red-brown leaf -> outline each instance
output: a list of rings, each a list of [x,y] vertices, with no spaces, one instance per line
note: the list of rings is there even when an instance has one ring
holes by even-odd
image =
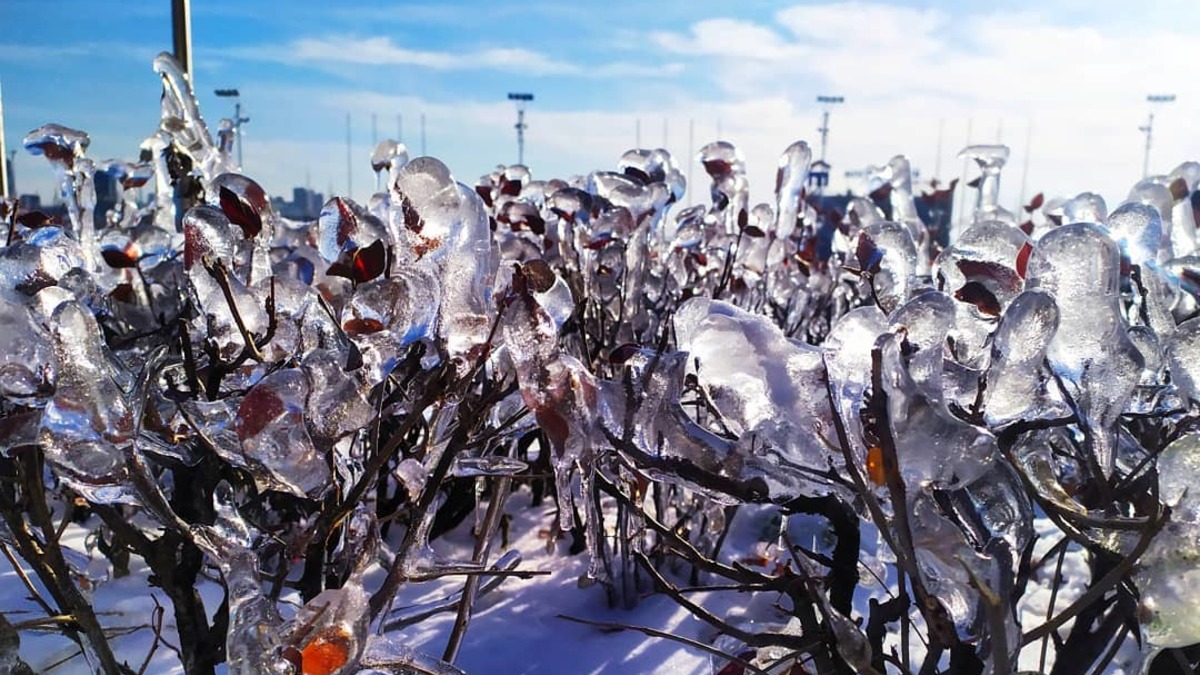
[[[353,318],[344,322],[342,327],[344,332],[353,336],[370,334],[381,331],[386,327],[379,321],[372,318]]]
[[[237,434],[240,440],[244,441],[258,434],[271,422],[284,412],[285,408],[283,402],[274,391],[267,387],[258,386],[251,389],[245,397],[239,407],[235,425]]]
[[[110,267],[119,269],[132,268],[137,267],[137,260],[127,254],[125,250],[109,247],[101,250],[103,259]]]
[[[405,227],[411,231],[419,234],[423,230],[424,222],[420,215],[407,197],[402,197],[401,204]]]
[[[491,208],[493,205],[492,193],[493,189],[491,185],[476,185],[475,190],[487,207]]]
[[[706,172],[711,176],[715,176],[727,174],[732,169],[731,164],[723,160],[710,160],[703,163]]]
[[[548,291],[555,283],[557,278],[552,268],[543,260],[535,259],[523,264],[520,269],[531,291],[537,293],[542,293]]]
[[[25,227],[31,229],[35,229],[47,226],[52,223],[52,218],[44,212],[38,211],[28,211],[17,216],[16,222]]]
[[[225,187],[221,187],[219,191],[219,200],[221,208],[232,224],[240,226],[246,239],[251,239],[258,235],[262,228],[262,222],[260,214],[250,205],[244,202],[237,194]]]
[[[1175,201],[1180,201],[1189,195],[1189,187],[1187,181],[1181,176],[1170,183],[1169,189],[1172,196]]]
[[[972,304],[982,313],[991,316],[1000,316],[1001,308],[996,296],[980,282],[970,281],[955,292],[954,297],[959,300]]]
[[[387,256],[386,248],[382,240],[377,240],[369,246],[356,250],[353,256],[353,263],[352,267],[355,276],[354,280],[360,283],[376,278],[383,274],[386,268]]]
[[[860,233],[856,248],[856,258],[859,265],[858,271],[875,273],[879,271],[879,267],[882,261],[883,254],[876,244],[873,239],[864,233]]]
[[[544,409],[536,412],[535,417],[538,424],[550,442],[557,456],[561,458],[565,450],[565,444],[570,432],[569,423],[562,415],[552,409]]]
[[[641,350],[640,346],[634,343],[626,343],[614,349],[609,354],[609,361],[613,364],[619,365],[624,363]]]
[[[972,281],[990,280],[1004,287],[1015,288],[1020,286],[1019,274],[1014,274],[1014,269],[994,262],[964,259],[957,261],[957,266],[967,280]]]
[[[336,234],[336,243],[341,246],[351,239],[358,229],[358,217],[345,201],[340,197],[335,197],[334,201],[337,208],[339,217],[338,226]]]
[[[377,278],[385,272],[387,267],[387,250],[382,240],[377,240],[370,245],[364,248],[343,252],[339,260],[330,265],[325,274],[331,276],[336,276],[348,279],[357,283],[362,283]]]
[[[1018,253],[1015,264],[1017,273],[1022,279],[1026,278],[1027,267],[1033,248],[1031,243],[1025,241]]]

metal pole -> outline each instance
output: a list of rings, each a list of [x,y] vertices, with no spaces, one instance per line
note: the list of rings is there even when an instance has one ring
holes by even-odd
[[[244,168],[242,145],[242,136],[241,127],[243,120],[240,110],[240,100],[235,102],[235,130],[237,146],[238,164],[239,171]]]
[[[195,88],[192,65],[192,59],[190,17],[190,0],[172,0],[172,22],[173,52],[175,57],[180,64],[184,73]]]
[[[1140,129],[1145,132],[1145,142],[1143,166],[1143,178],[1148,177],[1148,170],[1149,160],[1152,138],[1152,132],[1154,117],[1153,111],[1148,114],[1148,121],[1146,125]]]
[[[943,118],[939,120],[937,147],[935,162],[934,177],[940,180],[941,178],[941,164],[943,149],[943,145],[944,125],[945,119]]]
[[[641,121],[639,117],[635,121],[635,148],[640,149],[642,144],[641,141]]]
[[[348,111],[346,115],[346,135],[347,169],[347,196],[351,197],[353,193],[352,174],[352,151],[351,128],[351,115]]]
[[[403,142],[403,116],[399,114],[397,116],[397,128],[398,134],[397,141]]]
[[[821,135],[821,146],[820,161],[825,162],[827,144],[828,126],[830,114],[830,111],[827,109],[823,111],[822,125],[818,130]]]
[[[379,142],[378,141],[377,114],[372,112],[371,119],[371,130],[372,135],[371,148],[372,157]],[[375,173],[375,184],[374,188],[377,193],[380,189],[382,177],[380,172],[376,171]]]
[[[1156,104],[1168,103],[1173,102],[1176,98],[1174,94],[1151,94],[1146,96],[1146,100],[1150,107],[1147,124],[1139,129],[1145,133],[1146,137],[1143,166],[1143,178],[1148,177],[1149,158],[1152,140],[1152,130],[1154,118],[1153,107]]]
[[[518,164],[524,164],[523,158],[524,144],[524,130],[526,126],[524,122],[525,111],[523,107],[518,107],[518,120],[516,125],[518,148]]]
[[[12,186],[9,185],[9,173],[11,162],[6,151],[5,143],[2,92],[0,92],[0,164],[4,165],[0,167],[0,197],[15,196],[11,194]]]
[[[1021,182],[1020,193],[1017,208],[1014,213],[1021,214],[1023,210],[1027,184],[1027,176],[1030,162],[1032,135],[1033,126],[1032,119],[1030,119],[1027,128],[1027,134]]]
[[[425,115],[423,112],[420,116],[420,140],[421,156],[427,156],[426,147],[426,132]]]
[[[694,119],[689,119],[688,147],[686,160],[687,164],[687,176],[686,193],[688,196],[688,207],[692,205],[693,188],[692,187],[693,167],[695,163],[694,152],[694,134],[695,126]]]
[[[844,96],[820,95],[816,97],[817,102],[824,106],[822,118],[822,125],[818,130],[821,134],[821,148],[820,161],[824,163],[826,159],[827,139],[829,128],[830,109],[832,105],[844,103]]]
[[[960,193],[958,201],[958,217],[957,221],[961,222],[964,216],[963,212],[967,198],[969,188],[967,186],[968,181],[967,179],[968,163],[969,159],[964,157],[962,167],[962,171],[958,189]],[[972,139],[972,127],[973,119],[969,118],[967,123],[965,147],[970,147]],[[957,232],[952,232],[952,234],[957,234]]]
[[[237,151],[237,164],[240,171],[244,167],[242,151],[242,134],[241,127],[246,123],[250,121],[250,118],[242,116],[240,102],[240,90],[233,88],[223,88],[214,90],[216,96],[221,97],[234,98],[235,102],[235,114],[232,120]]]
[[[533,93],[518,93],[510,92],[507,96],[508,100],[513,101],[517,109],[517,121],[515,128],[517,133],[518,151],[518,164],[524,165],[524,132],[527,127],[524,121],[527,104],[535,99]]]

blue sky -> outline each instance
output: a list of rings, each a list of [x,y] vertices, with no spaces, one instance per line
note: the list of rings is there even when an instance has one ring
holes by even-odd
[[[1140,175],[1147,92],[1171,92],[1179,98],[1157,112],[1151,171],[1166,172],[1185,159],[1200,158],[1200,91],[1193,33],[1200,22],[1200,2],[1173,0],[1138,5],[1112,0],[1049,2],[770,3],[766,2],[438,2],[420,3],[193,0],[194,65],[202,112],[212,125],[233,107],[211,93],[216,87],[238,87],[249,122],[244,139],[245,171],[276,194],[310,181],[315,189],[347,192],[345,115],[352,118],[353,196],[365,200],[374,184],[368,166],[374,113],[380,138],[397,135],[397,115],[404,115],[404,142],[419,153],[418,116],[426,114],[427,152],[443,159],[468,184],[498,163],[515,161],[514,113],[506,92],[532,91],[526,159],[536,177],[546,178],[612,167],[623,150],[633,146],[639,119],[643,146],[665,146],[686,164],[695,148],[721,134],[744,149],[756,199],[767,199],[778,153],[795,139],[819,140],[817,94],[842,94],[847,102],[833,111],[829,150],[836,174],[907,153],[924,176],[956,177],[964,172],[954,154],[967,142],[1006,142],[1014,151],[1003,181],[1005,202],[1016,205],[1028,156],[1025,197],[1041,189],[1054,196],[1095,189],[1115,204]],[[2,0],[0,25],[26,28],[0,35],[0,71],[9,149],[29,130],[51,120],[90,132],[95,159],[136,156],[138,145],[157,125],[159,84],[149,65],[156,52],[170,48],[170,1]],[[20,153],[16,164],[18,189],[50,195],[53,180],[43,160]]]

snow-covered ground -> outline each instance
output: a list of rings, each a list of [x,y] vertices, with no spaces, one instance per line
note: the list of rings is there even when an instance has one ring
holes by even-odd
[[[560,614],[600,621],[643,625],[708,642],[715,632],[664,595],[646,596],[633,611],[609,608],[603,587],[578,588],[578,580],[586,568],[586,556],[566,554],[567,542],[559,541],[555,553],[547,552],[545,535],[554,517],[551,502],[530,509],[528,492],[519,492],[508,502],[507,511],[513,517],[511,547],[522,552],[521,569],[549,572],[529,579],[509,578],[499,588],[480,597],[456,665],[472,673],[710,673],[711,659],[706,653],[669,640],[653,639],[634,631],[610,632],[558,618]],[[177,641],[169,600],[161,590],[147,586],[147,567],[134,557],[130,576],[101,583],[93,595],[100,622],[116,636],[111,641],[119,659],[139,669],[156,638],[150,624],[156,600],[167,610],[161,627],[166,645],[160,644],[147,666],[145,673],[183,673],[172,647]],[[37,671],[64,675],[89,673],[75,645],[55,630],[22,631],[21,656]],[[396,633],[404,642],[421,651],[440,657],[454,622],[454,611],[440,613]],[[32,601],[16,573],[8,565],[0,575],[0,608],[13,624],[42,617],[45,613]],[[445,577],[438,580],[404,586],[396,599],[395,609],[436,600],[461,590],[463,577]],[[448,558],[468,558],[471,552],[470,517],[458,529],[434,542],[435,551]],[[697,594],[696,598],[724,617],[748,600],[735,594]],[[198,587],[210,616],[222,602],[222,592],[217,584],[207,581]],[[63,544],[82,551],[84,529],[72,526]],[[381,570],[368,578],[368,587],[380,580]],[[93,569],[104,567],[99,559]]]
[[[549,501],[531,508],[529,492],[521,489],[508,502],[506,509],[511,518],[509,547],[522,553],[520,569],[545,573],[526,579],[512,577],[480,597],[456,663],[469,673],[540,674],[643,673],[701,674],[717,671],[726,663],[681,642],[648,636],[632,630],[612,631],[565,620],[560,614],[605,623],[644,626],[711,645],[717,631],[662,594],[646,593],[634,609],[611,608],[603,587],[579,588],[578,581],[586,569],[586,556],[567,554],[568,541],[558,541],[554,552],[547,551],[547,534],[555,512]],[[130,576],[99,583],[93,595],[99,618],[111,635],[118,658],[140,669],[156,640],[152,626],[156,600],[166,611],[162,618],[162,639],[145,666],[145,673],[183,673],[173,647],[177,641],[169,602],[162,591],[147,584],[147,568],[134,557]],[[63,675],[89,672],[75,645],[53,629],[21,630],[21,655],[36,671]],[[773,506],[744,506],[736,515],[722,560],[745,559],[752,553],[776,553],[767,540],[778,526]],[[721,618],[787,621],[787,615],[775,605],[783,599],[770,593],[721,592],[692,593],[688,596]],[[455,620],[454,610],[439,613],[392,633],[406,644],[431,655],[441,656]],[[0,574],[0,609],[13,624],[33,621],[45,615],[7,564]],[[1053,560],[1040,568],[1018,606],[1024,631],[1043,622],[1050,602]],[[1083,552],[1073,546],[1065,557],[1054,611],[1060,611],[1085,591],[1090,576]],[[403,586],[394,605],[396,611],[442,599],[462,589],[463,577],[447,577]],[[874,577],[887,572],[881,563],[870,563],[874,573],[863,566],[854,610],[862,616],[871,597],[884,600],[895,587],[885,588]],[[467,559],[471,552],[470,519],[434,543],[435,552],[446,558]],[[1143,656],[1133,638],[1129,636],[1107,673],[1137,673]],[[1061,535],[1047,518],[1035,520],[1039,540],[1034,559],[1042,557]],[[1040,643],[1033,643],[1020,652],[1019,668],[1039,673]],[[210,614],[222,603],[221,588],[211,581],[198,588]],[[82,552],[84,527],[70,526],[63,543]],[[911,640],[914,661],[924,657],[917,625]],[[869,526],[863,527],[864,552],[869,556],[876,532]],[[366,580],[369,588],[378,583],[383,571],[378,569]],[[93,560],[92,571],[105,569],[105,560]],[[1045,670],[1053,664],[1054,647],[1049,648]],[[899,644],[898,634],[888,638],[888,647]],[[1069,621],[1060,631],[1064,638],[1072,625]]]

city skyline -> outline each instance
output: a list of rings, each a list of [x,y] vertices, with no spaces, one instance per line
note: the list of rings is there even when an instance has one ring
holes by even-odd
[[[1084,3],[1071,0],[1045,6],[1019,2],[1000,11],[985,2],[967,2],[947,10],[928,3],[806,3],[779,10],[763,2],[652,8],[618,1],[604,24],[580,20],[592,10],[539,3],[507,8],[481,4],[376,6],[343,2],[334,11],[310,2],[245,5],[226,2],[193,2],[195,85],[209,128],[233,113],[233,101],[215,96],[217,88],[238,88],[247,123],[244,139],[245,171],[277,196],[302,183],[365,199],[375,187],[368,163],[372,140],[399,136],[397,115],[403,115],[404,140],[414,156],[420,153],[419,119],[426,117],[426,150],[445,161],[460,181],[471,183],[499,163],[516,161],[515,109],[505,92],[535,92],[527,117],[527,162],[539,179],[613,167],[621,152],[636,143],[669,148],[705,194],[706,181],[690,155],[719,133],[745,151],[755,201],[768,198],[779,151],[800,137],[817,147],[823,109],[817,95],[845,96],[833,110],[828,138],[834,191],[847,187],[843,172],[885,163],[892,154],[907,153],[923,175],[948,181],[965,173],[955,154],[967,142],[1006,142],[1014,151],[1001,188],[1004,204],[1016,206],[1026,159],[1032,159],[1025,191],[1067,196],[1097,185],[1113,206],[1140,176],[1148,93],[1176,94],[1157,114],[1150,172],[1167,172],[1186,157],[1200,156],[1200,138],[1188,126],[1200,111],[1200,86],[1187,79],[1189,43],[1185,30],[1200,13],[1194,4],[1171,1],[1131,13],[1117,2]],[[154,54],[170,47],[170,3],[134,5],[67,0],[48,10],[43,3],[15,0],[0,7],[0,19],[12,26],[54,21],[53,42],[26,31],[0,39],[0,81],[4,86],[8,148],[17,149],[16,188],[51,198],[54,178],[44,160],[19,150],[25,132],[54,120],[91,133],[93,159],[136,156],[138,143],[157,127],[159,83],[149,67]],[[346,120],[349,113],[353,177],[346,177]]]

